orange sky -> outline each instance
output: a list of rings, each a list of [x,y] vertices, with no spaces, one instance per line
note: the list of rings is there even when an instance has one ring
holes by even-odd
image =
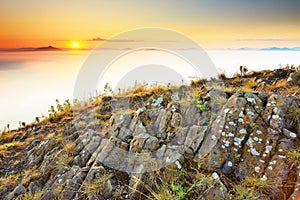
[[[265,47],[273,46],[284,47],[291,47],[300,46],[300,18],[298,10],[300,6],[299,1],[288,0],[283,3],[277,0],[263,0],[257,3],[233,0],[223,1],[201,1],[191,0],[185,1],[167,0],[162,2],[158,1],[127,0],[121,1],[111,1],[91,0],[85,1],[75,0],[71,1],[63,0],[49,0],[44,1],[32,0],[21,1],[15,0],[2,0],[0,10],[0,48],[38,47],[50,45],[63,48],[71,47],[71,41],[79,41],[82,48],[93,48],[98,42],[88,41],[97,37],[108,38],[123,31],[144,27],[157,27],[166,28],[178,31],[192,38],[205,48]]]

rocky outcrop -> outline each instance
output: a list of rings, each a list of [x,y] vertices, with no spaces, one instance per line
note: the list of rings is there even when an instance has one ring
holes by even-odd
[[[299,185],[300,175],[298,158],[290,155],[293,149],[299,148],[300,132],[299,114],[300,102],[299,98],[291,96],[282,96],[274,94],[247,92],[228,93],[214,89],[210,90],[198,95],[196,100],[191,88],[184,90],[180,89],[167,96],[163,94],[143,97],[142,106],[136,108],[130,104],[134,101],[130,98],[120,98],[104,97],[100,104],[91,106],[73,113],[72,118],[53,126],[45,125],[38,129],[23,130],[24,134],[10,140],[28,140],[34,135],[44,135],[40,138],[31,140],[30,145],[25,149],[22,163],[27,163],[19,167],[27,173],[22,172],[17,186],[9,188],[2,188],[0,194],[2,199],[14,199],[23,197],[29,194],[35,195],[40,194],[40,199],[123,199],[138,198],[138,193],[149,172],[160,170],[170,166],[179,170],[185,167],[191,162],[196,163],[193,167],[203,171],[213,177],[213,187],[197,186],[194,191],[201,191],[206,188],[203,198],[211,199],[222,196],[225,200],[233,196],[230,184],[226,184],[226,179],[238,183],[249,177],[256,177],[268,183],[268,190],[257,190],[257,194],[266,199],[299,198]]]

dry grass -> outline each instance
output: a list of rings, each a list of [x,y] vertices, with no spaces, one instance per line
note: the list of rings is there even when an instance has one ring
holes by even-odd
[[[43,175],[40,172],[36,171],[26,170],[23,175],[24,176],[22,180],[22,184],[26,186],[27,185],[31,182],[40,178]]]
[[[90,197],[96,197],[99,195],[103,196],[109,193],[110,188],[106,188],[108,187],[107,182],[112,178],[113,174],[109,173],[105,174],[101,175],[103,176],[97,178],[91,182],[85,182],[83,183],[85,190],[85,194]]]
[[[236,185],[234,189],[235,193],[235,199],[238,200],[243,200],[247,199],[248,200],[257,200],[259,199],[252,189],[251,188],[247,188],[241,185]]]
[[[241,88],[241,91],[246,92],[254,92],[254,89],[257,85],[256,81],[254,79],[250,79],[246,82],[245,82]]]
[[[46,140],[50,140],[52,138],[54,138],[52,137],[56,134],[55,133],[51,133],[46,136]]]
[[[278,81],[274,84],[272,85],[267,85],[266,90],[268,92],[270,92],[276,90],[280,88],[282,88],[286,87],[287,83],[287,80],[286,79],[282,79]]]
[[[40,200],[44,194],[45,192],[46,191],[41,191],[39,192],[38,192],[34,194],[31,193],[31,192],[24,194],[23,198],[21,199],[24,200]]]
[[[69,155],[65,153],[64,153],[60,155],[59,156],[57,159],[55,168],[59,170],[63,168],[64,167],[70,167],[71,164],[73,160],[73,159],[74,158]]]
[[[64,149],[68,154],[72,154],[72,153],[74,150],[76,146],[76,143],[74,142],[67,142],[69,143],[65,144]]]
[[[20,175],[11,175],[7,177],[0,177],[0,189],[7,188],[9,189],[10,188],[14,187],[16,185],[20,178]]]
[[[7,149],[12,147],[15,148],[23,146],[25,143],[26,142],[15,141],[14,142],[8,143],[7,143],[0,145],[0,152],[2,151],[6,151]]]

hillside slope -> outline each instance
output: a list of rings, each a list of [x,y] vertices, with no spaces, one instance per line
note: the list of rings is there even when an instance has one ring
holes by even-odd
[[[132,90],[113,95],[101,95],[83,103],[77,103],[73,106],[66,102],[50,109],[49,116],[41,121],[30,124],[15,130],[5,130],[0,137],[0,199],[160,199],[298,199],[300,194],[300,73],[293,69],[279,69],[271,71],[252,72],[242,77],[227,78],[221,75],[218,80],[197,80],[192,82],[190,86],[148,87],[140,85]]]

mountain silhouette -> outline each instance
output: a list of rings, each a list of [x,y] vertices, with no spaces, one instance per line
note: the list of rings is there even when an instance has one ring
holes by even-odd
[[[32,50],[37,51],[56,51],[61,50],[61,49],[51,46],[47,46],[49,47],[41,47],[32,49]]]

